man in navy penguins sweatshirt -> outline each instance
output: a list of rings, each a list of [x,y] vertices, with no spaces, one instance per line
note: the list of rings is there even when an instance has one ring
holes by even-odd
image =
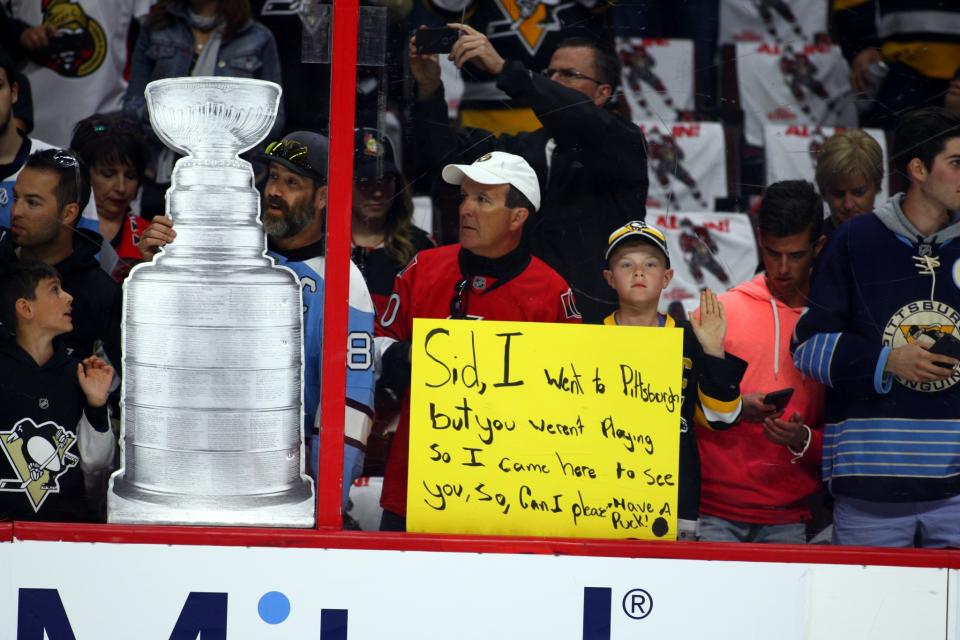
[[[897,169],[910,179],[907,194],[897,194],[874,212],[851,220],[831,236],[815,269],[807,309],[797,325],[793,341],[794,361],[800,370],[828,386],[823,447],[823,475],[835,497],[834,542],[838,544],[902,547],[960,547],[960,360],[937,352],[960,333],[960,188],[960,115],[936,107],[905,114],[896,131],[893,153]]]

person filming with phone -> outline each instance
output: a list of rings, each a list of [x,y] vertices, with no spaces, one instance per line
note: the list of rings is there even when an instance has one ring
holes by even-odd
[[[756,230],[765,271],[718,297],[726,311],[728,326],[723,348],[749,362],[741,384],[743,407],[741,424],[735,429],[720,431],[698,428],[697,436],[702,468],[700,539],[708,541],[806,543],[806,522],[810,520],[809,498],[823,489],[819,477],[822,439],[824,386],[795,368],[789,351],[790,338],[806,304],[814,260],[823,245],[823,202],[810,183],[803,181],[786,181],[773,184],[764,193]]]
[[[454,129],[449,120],[442,86],[438,55],[424,52],[415,35],[410,41],[410,70],[416,84],[416,99],[412,110],[415,174],[439,175],[440,168],[449,163],[467,163],[481,155],[499,150],[523,157],[536,172],[543,199],[541,210],[524,228],[524,245],[566,279],[574,290],[585,320],[598,322],[616,309],[616,298],[601,276],[604,266],[600,256],[584,247],[603,246],[609,230],[644,217],[648,184],[645,142],[640,128],[615,114],[607,107],[615,93],[620,77],[619,61],[611,47],[585,37],[564,38],[553,52],[547,69],[541,74],[533,73],[517,60],[504,60],[486,36],[467,24],[451,23],[447,26],[460,32],[448,56],[459,68],[469,64],[496,77],[496,86],[517,102],[530,105],[542,125],[541,129],[512,135],[472,128]]]

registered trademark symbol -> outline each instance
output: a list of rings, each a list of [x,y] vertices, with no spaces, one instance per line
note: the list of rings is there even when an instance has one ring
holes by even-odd
[[[646,617],[651,613],[653,604],[652,597],[646,590],[637,588],[627,592],[622,601],[622,607],[625,614],[629,617],[636,620],[642,619]]]

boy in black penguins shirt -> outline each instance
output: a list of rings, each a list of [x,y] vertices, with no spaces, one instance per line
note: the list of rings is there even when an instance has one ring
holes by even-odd
[[[53,268],[39,261],[15,264],[0,276],[0,456],[0,519],[59,521],[84,521],[94,519],[95,515],[85,488],[85,475],[108,467],[114,455],[115,441],[109,427],[108,393],[114,369],[94,355],[81,361],[70,357],[58,337],[72,330],[72,296],[61,288],[59,276]]]

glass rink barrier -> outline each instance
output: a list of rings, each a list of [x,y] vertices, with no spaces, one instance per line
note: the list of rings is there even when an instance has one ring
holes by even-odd
[[[0,640],[271,640],[480,639],[632,640],[642,638],[960,640],[960,550],[923,547],[924,536],[960,529],[960,521],[922,528],[902,547],[834,545],[827,463],[848,442],[834,437],[824,411],[834,340],[812,338],[811,372],[794,363],[789,342],[805,311],[816,257],[834,251],[820,233],[846,234],[859,205],[879,207],[907,187],[890,127],[867,119],[871,108],[898,92],[848,86],[871,68],[903,82],[903,64],[845,60],[844,19],[819,0],[654,2],[459,0],[396,2],[251,0],[251,24],[192,0],[171,0],[143,20],[130,59],[130,81],[146,103],[134,130],[146,132],[147,160],[140,174],[122,145],[99,160],[73,146],[90,171],[91,201],[83,223],[132,266],[121,274],[123,321],[110,406],[116,453],[107,467],[78,475],[89,449],[71,425],[0,424]],[[946,300],[960,285],[956,239],[900,257],[901,238],[859,283],[872,299],[921,291],[877,322],[886,347],[936,343],[960,332],[960,316]],[[954,464],[952,424],[911,431],[908,458],[921,475]],[[29,253],[24,170],[0,184],[20,205],[0,203],[0,261],[8,207],[13,240]],[[92,63],[75,43],[110,38],[85,0],[87,32],[49,37],[57,64]],[[818,232],[765,234],[772,185],[791,182],[785,217],[816,220]],[[925,409],[960,412],[955,377],[914,385]],[[125,207],[140,246],[110,238],[112,208],[132,175],[139,186]],[[838,184],[820,184],[825,156],[836,164],[877,151],[881,172],[844,173]],[[910,435],[885,422],[887,438],[863,432],[873,466]],[[52,522],[43,509],[69,495],[90,501],[89,517]],[[55,24],[63,2],[16,18],[28,24]],[[836,139],[859,124],[868,135],[848,137],[859,153],[838,153]],[[53,70],[47,65],[32,84],[36,105]],[[63,281],[79,325],[86,303]],[[187,58],[194,77],[165,76]],[[891,382],[871,366],[868,387]],[[933,94],[960,97],[944,78]],[[713,541],[729,529],[750,542]],[[93,140],[113,143],[106,121]],[[770,537],[764,521],[790,521]]]

